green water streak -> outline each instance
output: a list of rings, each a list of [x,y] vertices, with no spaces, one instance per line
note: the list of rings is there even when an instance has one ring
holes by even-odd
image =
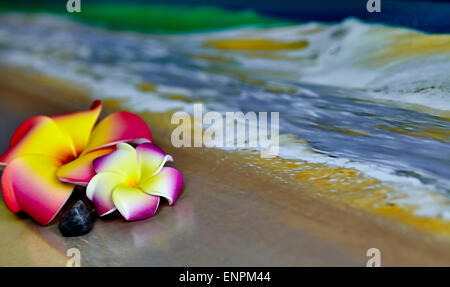
[[[252,11],[238,11],[240,12],[229,11],[214,7],[196,7],[178,6],[158,5],[94,3],[96,4],[82,3],[81,9],[81,13],[67,13],[65,3],[58,5],[49,5],[33,3],[26,5],[0,4],[0,12],[8,12],[17,11],[31,13],[49,13],[72,18],[90,24],[116,30],[131,30],[141,32],[185,32],[203,30],[214,30],[227,28],[235,26],[271,26],[285,22],[277,19],[262,16]]]

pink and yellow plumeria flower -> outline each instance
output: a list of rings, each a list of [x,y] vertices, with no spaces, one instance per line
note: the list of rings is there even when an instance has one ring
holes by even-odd
[[[94,159],[114,151],[116,143],[125,142],[151,142],[152,138],[149,128],[141,118],[134,114],[124,111],[111,114],[94,127],[102,108],[101,101],[95,101],[90,110],[55,116],[35,116],[22,123],[12,136],[9,149],[0,156],[0,165],[6,166],[1,181],[3,196],[8,207],[12,212],[24,211],[41,224],[45,225],[51,222],[70,196],[75,184],[86,185],[95,174],[92,163]]]
[[[100,216],[104,216],[118,209],[119,211],[126,220],[138,220],[147,218],[153,216],[159,205],[160,197],[166,198],[171,206],[178,197],[183,183],[182,175],[176,169],[164,166],[167,161],[173,161],[172,157],[166,154],[160,149],[152,143],[145,143],[138,145],[135,150],[131,145],[124,143],[119,143],[115,151],[99,158],[94,161],[94,168],[97,173],[88,184],[86,194],[89,199],[94,202]]]

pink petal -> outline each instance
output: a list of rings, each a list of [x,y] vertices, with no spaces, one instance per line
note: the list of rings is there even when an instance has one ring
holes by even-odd
[[[159,197],[155,196],[149,195],[136,188],[131,187],[125,184],[117,185],[112,194],[112,198],[114,203],[116,207],[125,219],[129,221],[135,220],[139,220],[148,218],[154,215],[159,205]]]
[[[22,210],[28,214],[35,220],[43,225],[47,225],[58,213],[72,193],[73,185],[60,182],[55,175],[56,170],[62,164],[59,160],[45,156],[35,155],[26,155],[15,159],[6,167],[2,176],[2,189],[3,195],[8,207],[14,212]]]
[[[96,149],[117,144],[117,143],[126,142],[140,143],[152,141],[152,136],[150,130],[145,122],[140,117],[135,114],[123,111],[117,112],[110,115],[100,122],[94,129],[91,135],[88,145],[83,153],[86,153]]]
[[[170,167],[163,167],[159,173],[152,177],[151,177],[139,185],[139,188],[143,190],[145,193],[166,198],[169,202],[169,205],[173,205],[176,200],[180,194],[183,183],[183,179],[181,174],[175,169]]]
[[[159,172],[160,168],[162,168],[166,161],[173,161],[173,158],[169,155],[168,155],[158,147],[151,143],[143,143],[136,147],[136,149],[141,175],[141,181],[145,181],[147,179],[151,176]]]
[[[62,166],[58,169],[56,174],[60,181],[65,182],[86,186],[92,178],[96,173],[93,167],[93,161],[97,158],[110,153],[114,151],[116,147],[107,147],[102,149],[96,150],[81,156],[78,158]]]
[[[17,201],[14,191],[12,179],[13,177],[14,168],[10,167],[8,169],[8,167],[4,169],[1,179],[1,182],[3,198],[4,199],[7,206],[11,211],[15,213],[20,211],[21,209]]]
[[[123,175],[112,172],[102,172],[95,175],[89,183],[87,187],[86,194],[89,199],[94,203],[97,209],[98,215],[102,216],[106,215],[112,212],[116,209],[114,204],[112,200],[112,192],[116,186],[122,184],[125,180]]]

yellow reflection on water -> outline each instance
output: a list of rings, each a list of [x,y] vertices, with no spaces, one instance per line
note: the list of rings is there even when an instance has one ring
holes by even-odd
[[[304,40],[297,41],[291,42],[285,42],[268,39],[223,39],[221,40],[210,40],[205,42],[206,46],[215,48],[219,49],[230,50],[267,50],[271,51],[280,50],[297,50],[302,49],[308,46],[308,42]]]

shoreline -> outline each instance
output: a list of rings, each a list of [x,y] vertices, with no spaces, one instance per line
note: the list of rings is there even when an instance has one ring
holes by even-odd
[[[302,178],[294,180],[283,172],[282,167],[285,163],[278,164],[281,169],[275,170],[270,166],[277,165],[276,160],[256,169],[249,166],[241,152],[230,152],[206,148],[176,149],[171,146],[167,128],[170,123],[169,113],[152,114],[138,113],[147,121],[155,138],[155,142],[175,158],[174,166],[181,171],[185,179],[185,188],[180,198],[183,205],[190,203],[193,216],[190,229],[188,224],[161,232],[169,239],[174,231],[190,234],[191,244],[200,248],[198,240],[216,251],[203,252],[197,263],[188,265],[221,265],[220,257],[225,255],[224,266],[235,264],[240,265],[279,265],[287,266],[304,265],[355,265],[364,266],[366,249],[374,247],[381,249],[383,266],[394,265],[450,265],[450,241],[445,232],[437,235],[429,231],[442,229],[450,225],[432,226],[434,221],[422,222],[414,227],[398,222],[411,220],[406,213],[389,210],[381,214],[365,209],[359,209],[339,198],[332,198]],[[1,98],[4,105],[1,109],[23,118],[36,114],[64,113],[89,107],[92,100],[87,91],[59,80],[19,69],[2,67],[0,71]],[[54,223],[48,227],[42,228],[27,219],[27,226],[39,234],[51,234],[50,247],[59,242],[63,247],[68,241],[84,246],[93,244],[90,238],[102,237],[105,232],[116,234],[110,221],[104,223],[98,219],[92,232],[83,241],[83,237],[68,240],[60,236]],[[172,208],[164,208],[145,225],[162,220],[171,220]],[[231,242],[222,242],[219,234],[199,238],[189,232],[193,229],[201,233],[226,231],[225,236]],[[253,244],[264,249],[274,249],[269,255],[249,253],[244,249]],[[119,102],[104,100],[105,111],[102,115],[121,108]],[[124,225],[120,218],[113,218],[120,228],[129,228],[136,224]],[[105,265],[97,256],[87,263]],[[10,120],[17,125],[7,132],[11,134],[20,122]],[[16,226],[11,225],[4,230],[4,235]],[[1,214],[10,213],[3,204]],[[179,258],[175,265],[183,265],[183,259]],[[219,241],[218,247],[213,245],[214,239]],[[3,257],[0,265],[8,265]],[[64,256],[65,249],[57,251]],[[417,229],[422,225],[429,228]],[[217,230],[217,224],[222,227]]]

